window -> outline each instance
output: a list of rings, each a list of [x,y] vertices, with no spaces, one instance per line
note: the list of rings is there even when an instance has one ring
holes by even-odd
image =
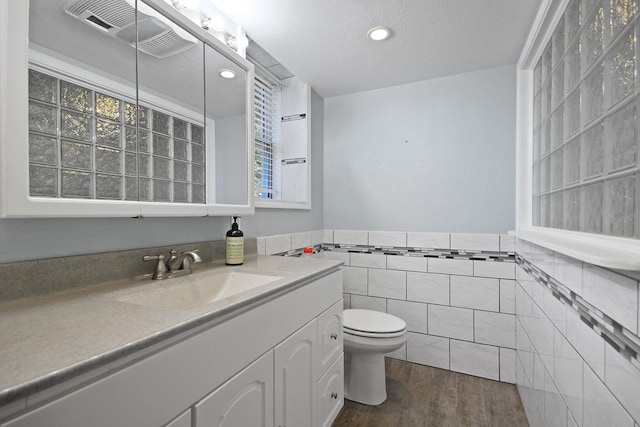
[[[204,126],[181,118],[169,112],[142,106],[136,111],[135,101],[102,93],[85,85],[80,85],[31,69],[29,73],[29,188],[30,196],[43,197],[121,200],[137,200],[158,202],[205,203],[205,159]]]
[[[274,169],[274,145],[277,141],[278,129],[277,122],[279,118],[278,107],[278,89],[274,84],[268,83],[266,79],[255,77],[254,83],[255,135],[255,163],[254,170],[255,192],[255,197],[261,199],[273,199],[274,193],[273,181]]]
[[[627,238],[640,239],[640,193],[637,72],[639,67],[636,54],[638,10],[635,0],[613,0],[601,2],[583,2],[571,0],[566,8],[534,68],[533,85],[532,213],[530,222],[535,226]]]
[[[310,108],[310,87],[293,76],[277,82],[267,78],[256,76],[254,87],[254,101],[255,153],[254,164],[255,202],[257,207],[297,209],[310,209],[310,169],[309,165],[310,135],[308,112]]]

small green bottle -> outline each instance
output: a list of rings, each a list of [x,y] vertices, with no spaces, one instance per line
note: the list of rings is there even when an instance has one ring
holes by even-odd
[[[239,265],[243,264],[244,252],[244,234],[239,228],[237,222],[238,216],[234,216],[231,229],[226,234],[226,265]]]

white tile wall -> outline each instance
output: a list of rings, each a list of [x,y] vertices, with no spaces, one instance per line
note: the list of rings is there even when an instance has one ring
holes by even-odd
[[[341,261],[347,266],[350,265],[350,253],[341,252],[325,251],[326,252],[322,252],[323,258],[326,259]]]
[[[428,258],[428,272],[435,273],[458,275],[462,275],[473,276],[473,261],[469,260],[446,259],[436,258]]]
[[[606,313],[615,320],[630,330],[637,333],[638,315],[638,281],[623,276],[618,274],[590,264],[585,264],[583,271],[583,296],[585,300],[599,309]]]
[[[451,305],[458,307],[476,308],[484,310],[499,311],[499,295],[500,288],[498,279],[458,276],[452,276],[450,284],[450,293]]]
[[[449,346],[449,339],[441,337],[408,332],[407,335],[407,360],[411,362],[418,363],[444,369],[450,369],[449,356],[450,351]]]
[[[633,427],[640,418],[640,364],[633,364],[600,336],[599,332],[588,326],[573,308],[552,295],[547,287],[539,284],[519,267],[516,271],[516,382],[531,425],[624,426]],[[515,246],[523,249],[530,258],[524,258],[554,277],[561,285],[581,296],[590,304],[632,331],[637,331],[638,307],[638,282],[634,279],[539,248],[534,245],[525,245],[518,241]],[[595,311],[591,315],[602,316]],[[542,381],[543,391],[539,392]]]
[[[298,233],[291,233],[291,241],[292,249],[302,248],[309,247],[313,246],[312,232],[302,232]]]
[[[637,398],[640,396],[640,369],[632,364],[624,358],[609,345],[605,345],[605,384],[636,421],[640,420],[640,399]]]
[[[462,341],[450,340],[450,369],[454,371],[496,380],[500,380],[499,359],[499,350],[497,347]]]
[[[257,254],[260,255],[266,255],[266,237],[258,237],[256,238],[257,242]]]
[[[554,257],[553,259],[554,265],[553,269],[554,273],[553,277],[566,286],[572,291],[580,295],[584,294],[583,293],[582,285],[583,281],[583,263],[575,259],[559,253],[554,253]]]
[[[368,295],[368,270],[365,268],[342,266],[343,276],[343,284],[344,292],[351,294]]]
[[[579,353],[589,367],[602,379],[604,379],[604,366],[605,344],[604,340],[582,321],[577,313],[571,311],[567,313],[567,333],[566,337],[571,344]]]
[[[500,312],[504,313],[515,314],[515,280],[506,280],[502,279],[499,281],[500,291]]]
[[[291,234],[286,234],[282,235],[269,236],[265,238],[265,254],[269,255],[286,251],[293,249],[292,244]]]
[[[371,268],[373,269],[369,269],[369,295],[380,297],[406,300],[406,271],[400,271],[377,269]]]
[[[474,342],[510,348],[515,348],[515,317],[512,315],[474,310]]]
[[[446,369],[452,369],[506,382],[514,383],[516,366],[515,335],[516,272],[514,263],[393,255],[324,251],[323,258],[343,261],[344,283],[344,307],[376,310],[391,313],[406,320],[409,329],[406,345],[387,356]],[[438,249],[449,249],[453,240],[457,249],[473,251],[486,250],[513,250],[514,245],[512,236],[413,232],[393,232],[346,230],[319,230],[306,233],[260,238],[264,253],[273,253],[318,244],[317,239],[325,243],[348,245],[368,245]],[[454,342],[454,351],[450,351],[450,342]]]
[[[515,279],[515,263],[503,262],[479,261],[473,261],[474,265],[474,276],[485,277],[494,277],[505,279]]]
[[[311,232],[312,234],[312,244],[313,246],[318,245],[324,243],[324,230],[316,230]],[[294,249],[296,248],[294,245]]]
[[[407,325],[407,330],[413,332],[428,333],[428,318],[427,313],[424,309],[423,304],[412,302],[389,299],[387,302],[387,312],[396,316],[397,316],[405,321]]]
[[[383,269],[386,268],[387,262],[387,256],[382,254],[353,253],[351,253],[351,265],[353,266],[373,268]]]
[[[366,296],[352,294],[351,297],[351,308],[356,309],[365,309],[377,311],[386,312],[387,301],[385,298],[381,298]]]
[[[630,427],[634,426],[633,420],[611,393],[597,375],[586,366],[583,372],[584,401],[583,408],[583,427],[592,427],[611,426]]]
[[[427,258],[423,257],[405,256],[387,256],[387,269],[399,270],[412,271],[423,272],[427,272]]]
[[[407,272],[407,300],[444,305],[449,305],[450,287],[449,289],[450,276],[442,274]]]
[[[512,383],[512,384],[516,382],[516,351],[512,349],[503,348],[499,348],[500,376],[500,381],[503,382]]]
[[[582,385],[583,360],[568,342],[564,336],[556,329],[554,332],[554,348],[553,379],[569,410],[578,424],[582,424],[583,384]]]
[[[473,319],[473,310],[462,308],[434,305],[428,305],[428,333],[432,335],[436,335],[444,337],[456,338],[464,340],[473,341],[474,336]]]

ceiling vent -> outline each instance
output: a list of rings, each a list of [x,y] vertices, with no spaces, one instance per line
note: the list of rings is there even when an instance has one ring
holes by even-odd
[[[136,46],[135,8],[132,4],[134,0],[79,0],[69,4],[64,8],[67,13],[98,31],[118,39],[132,46]],[[196,45],[198,40],[142,2],[138,2],[138,24],[137,28],[138,40],[138,50],[158,58],[165,58],[182,52]]]

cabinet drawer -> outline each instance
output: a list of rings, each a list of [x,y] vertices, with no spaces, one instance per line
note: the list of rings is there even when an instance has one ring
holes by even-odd
[[[343,313],[343,301],[341,300],[335,304],[324,312],[318,318],[318,348],[319,354],[318,358],[319,364],[319,373],[321,376],[343,351],[342,317]]]
[[[319,404],[318,413],[319,419],[318,426],[325,427],[330,427],[336,418],[344,404],[344,356],[341,352],[338,359],[334,362],[326,373],[321,378],[318,382],[318,394]]]

